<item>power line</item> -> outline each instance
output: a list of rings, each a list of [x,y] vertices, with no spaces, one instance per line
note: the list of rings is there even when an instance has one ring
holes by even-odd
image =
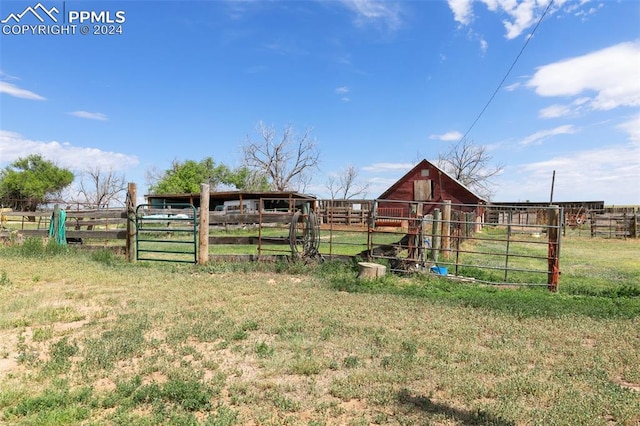
[[[465,133],[460,140],[461,141],[465,139],[474,127],[491,103],[501,88],[513,69],[526,48],[533,37],[537,29],[553,4],[554,0],[550,0],[550,1],[546,8],[533,29],[530,35],[526,40],[520,51],[504,76],[483,108],[473,122],[469,128]]]

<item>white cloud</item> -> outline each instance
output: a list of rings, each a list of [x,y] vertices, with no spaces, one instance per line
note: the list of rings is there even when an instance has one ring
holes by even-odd
[[[479,0],[479,2],[484,4],[490,12],[507,17],[502,21],[506,31],[505,35],[507,39],[513,39],[519,36],[525,31],[535,25],[549,5],[550,0]],[[472,24],[474,17],[473,8],[474,0],[448,0],[448,5],[454,15],[454,20],[462,26],[466,26]],[[556,0],[549,11],[550,14],[558,11],[568,0]],[[573,13],[584,5],[581,3],[571,10],[565,10],[566,13]]]
[[[457,131],[452,131],[442,134],[438,135],[434,134],[429,136],[429,139],[439,140],[444,141],[456,141],[460,140],[463,136],[463,134]]]
[[[103,113],[98,112],[76,111],[72,112],[70,112],[67,114],[80,118],[89,119],[93,120],[106,121],[108,120],[107,116]]]
[[[47,99],[33,92],[19,87],[13,84],[9,83],[5,81],[0,81],[0,93],[5,93],[11,96],[24,99],[35,100],[45,100]]]
[[[497,200],[504,201],[542,201],[549,200],[552,175],[555,169],[556,173],[554,192],[554,200],[561,201],[594,200],[602,200],[609,204],[640,204],[640,144],[629,144],[606,147],[568,154],[545,161],[514,166],[508,169],[503,177],[498,181],[499,185]]]
[[[462,25],[468,25],[471,21],[473,17],[472,6],[473,0],[448,0],[448,4],[454,15],[454,20]]]
[[[350,89],[346,86],[342,86],[335,89],[335,93],[339,95],[341,95],[340,100],[345,103],[350,102],[351,98],[347,95],[350,91]]]
[[[623,43],[585,55],[565,60],[540,67],[532,78],[527,82],[527,86],[534,88],[538,95],[547,97],[560,96],[574,96],[589,92],[597,93],[590,101],[589,107],[594,110],[609,110],[623,106],[640,106],[640,80],[639,76],[640,50],[640,41]]]
[[[480,40],[480,47],[483,54],[487,54],[486,53],[488,49],[488,43],[485,39],[481,37]]]
[[[368,166],[362,167],[362,170],[367,172],[378,173],[396,172],[400,171],[407,172],[416,165],[412,163],[375,163]]]
[[[562,105],[556,104],[545,108],[539,111],[539,118],[556,118],[565,116],[570,115],[571,109],[568,105]]]
[[[637,144],[640,143],[640,114],[638,114],[630,120],[619,125],[618,128],[628,133],[630,141]],[[640,158],[637,158],[637,160],[640,164]]]
[[[521,84],[519,83],[513,83],[513,84],[506,86],[503,88],[507,91],[514,91],[518,88],[519,88]]]
[[[356,25],[363,25],[369,23],[382,23],[387,26],[390,30],[397,30],[402,24],[399,2],[393,1],[363,0],[341,0],[341,3],[356,14]]]
[[[367,192],[371,196],[376,198],[387,190],[401,178],[408,170],[400,170],[397,174],[387,178],[374,177],[367,180],[366,181],[369,185]]]
[[[533,25],[539,19],[539,15],[543,12],[536,13],[537,0],[527,0],[517,4],[517,3],[512,7],[505,2],[500,2],[500,5],[512,20],[502,20],[506,30],[506,39],[513,39],[517,37],[525,30]]]
[[[537,145],[541,144],[543,140],[552,136],[564,134],[575,134],[578,130],[572,125],[564,125],[551,129],[538,131],[524,138],[519,144],[525,146],[534,144]]]
[[[585,108],[590,103],[591,99],[587,97],[582,97],[584,98],[579,98],[570,104],[555,104],[548,107],[544,108],[539,111],[539,118],[555,118],[571,116],[575,116],[581,114]]]
[[[39,154],[61,166],[76,171],[83,171],[88,165],[102,169],[118,171],[138,165],[139,161],[136,156],[102,150],[95,148],[74,146],[67,142],[62,143],[55,141],[46,142],[30,140],[15,132],[0,130],[0,157],[3,162],[9,163],[32,154]]]

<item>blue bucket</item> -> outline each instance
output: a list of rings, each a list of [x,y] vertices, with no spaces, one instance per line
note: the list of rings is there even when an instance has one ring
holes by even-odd
[[[432,266],[430,269],[430,271],[438,275],[445,276],[449,275],[448,274],[448,269],[445,267]]]

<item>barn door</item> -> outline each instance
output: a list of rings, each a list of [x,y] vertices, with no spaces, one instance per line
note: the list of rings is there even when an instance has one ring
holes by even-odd
[[[414,196],[413,201],[428,201],[432,199],[432,180],[415,180],[414,183]]]

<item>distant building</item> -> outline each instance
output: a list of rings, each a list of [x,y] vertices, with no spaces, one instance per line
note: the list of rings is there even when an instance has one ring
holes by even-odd
[[[403,217],[407,217],[411,214],[408,203],[399,203],[383,202],[387,200],[413,202],[424,202],[422,214],[429,214],[445,200],[450,200],[454,210],[469,212],[475,212],[477,216],[481,216],[484,209],[482,205],[487,204],[485,200],[463,184],[430,162],[425,159],[420,162],[382,194],[378,198],[378,208],[380,213],[384,214],[385,209],[394,209],[395,215],[401,213]]]

